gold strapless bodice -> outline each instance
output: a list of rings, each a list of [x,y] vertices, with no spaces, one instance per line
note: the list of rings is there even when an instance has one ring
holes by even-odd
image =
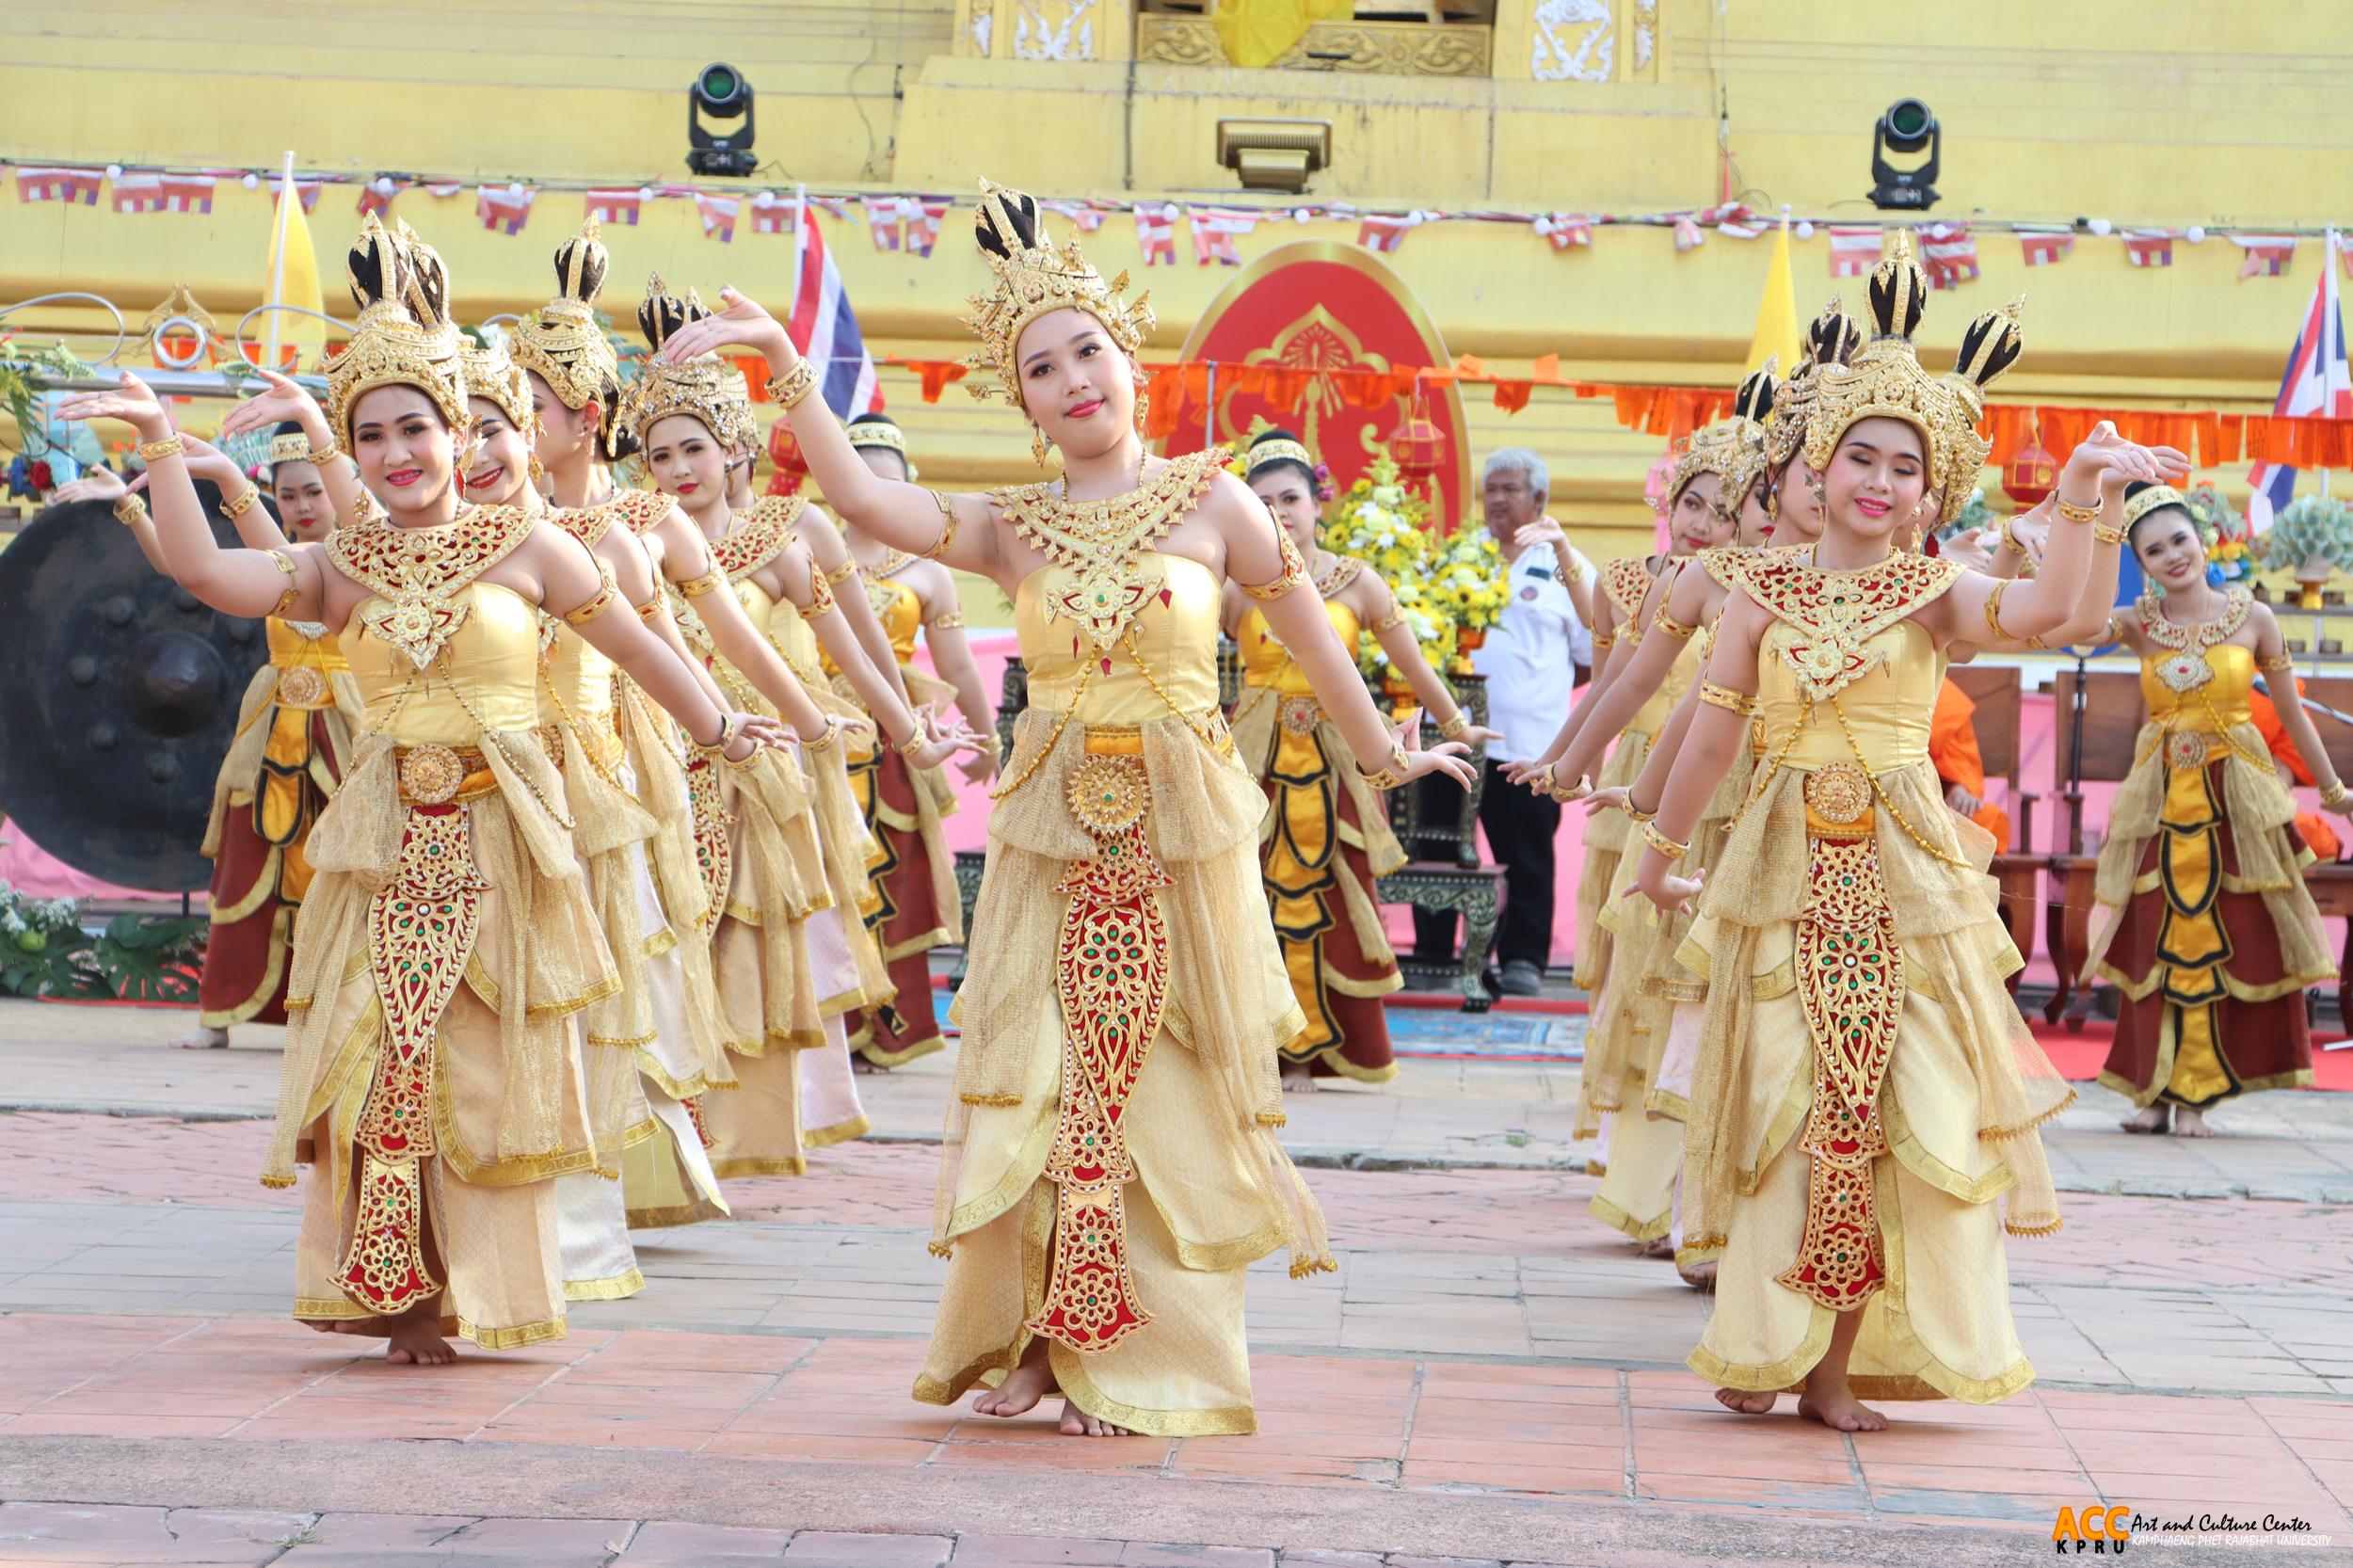
[[[453,601],[469,607],[463,623],[450,636],[434,663],[422,672],[405,652],[367,632],[365,620],[389,607],[372,594],[354,610],[338,640],[366,705],[365,730],[389,735],[397,744],[474,746],[484,729],[511,732],[532,729],[538,721],[539,609],[510,589],[477,580],[457,590]]]
[[[1926,760],[1944,664],[1929,634],[1915,621],[1906,618],[1876,633],[1863,645],[1872,667],[1839,693],[1835,713],[1824,703],[1810,713],[1783,651],[1804,633],[1778,619],[1765,632],[1760,648],[1758,713],[1764,725],[1767,754],[1792,769],[1812,770],[1834,763],[1856,763],[1877,776]]]
[[[1216,655],[1222,583],[1207,568],[1190,559],[1160,552],[1146,552],[1164,570],[1163,594],[1154,596],[1135,616],[1123,642],[1100,655],[1082,629],[1068,619],[1048,620],[1044,607],[1051,592],[1068,590],[1079,575],[1067,568],[1049,565],[1022,581],[1015,597],[1015,620],[1020,652],[1028,670],[1030,706],[1045,711],[1069,712],[1088,725],[1136,725],[1178,714],[1194,718],[1217,708]]]
[[[616,667],[612,661],[559,620],[545,657],[545,678],[540,688],[539,723],[559,724],[568,720],[585,732],[602,733],[610,729],[614,709],[613,681]]]
[[[877,580],[861,573],[858,578],[845,582],[836,592],[867,591],[900,665],[904,668],[913,664],[921,618],[921,603],[914,589],[903,583],[887,579]],[[840,673],[827,656],[820,665],[828,677]]]
[[[763,626],[771,641],[795,674],[808,683],[821,667],[822,651],[814,629],[790,600],[780,600],[771,604],[765,621],[755,621]]]
[[[1626,727],[1628,731],[1656,737],[1694,683],[1707,658],[1702,634],[1687,638],[1660,685],[1643,702]],[[1655,626],[1645,629],[1644,636],[1668,636]]]
[[[1244,685],[1254,689],[1270,689],[1283,696],[1313,696],[1313,687],[1267,624],[1262,613],[1254,606],[1247,611],[1238,629]],[[1327,600],[1324,608],[1342,647],[1353,654],[1358,645],[1360,626],[1354,612],[1342,603]]]
[[[2169,731],[2220,734],[2231,728],[2252,724],[2251,698],[2256,669],[2253,650],[2233,644],[2222,644],[2203,649],[2203,662],[2213,678],[2186,691],[2177,691],[2162,675],[2163,666],[2186,659],[2197,660],[2197,654],[2163,650],[2141,661],[2140,684],[2150,720]]]
[[[290,623],[275,616],[264,620],[269,664],[281,669],[307,664],[325,672],[339,672],[349,668],[344,653],[334,639],[324,635],[324,628],[317,636],[307,635]]]

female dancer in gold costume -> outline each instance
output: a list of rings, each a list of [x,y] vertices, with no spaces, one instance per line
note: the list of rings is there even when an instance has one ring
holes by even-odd
[[[1317,1075],[1341,1075],[1370,1083],[1397,1076],[1382,1000],[1404,983],[1380,920],[1375,881],[1405,861],[1379,799],[1349,764],[1344,738],[1324,712],[1309,682],[1243,588],[1227,584],[1220,618],[1241,650],[1244,693],[1232,720],[1238,753],[1269,793],[1269,807],[1259,834],[1266,896],[1292,991],[1308,1022],[1305,1032],[1282,1048],[1285,1089],[1312,1090]],[[1340,647],[1354,650],[1361,630],[1369,628],[1448,740],[1481,745],[1496,732],[1469,724],[1446,682],[1426,662],[1387,585],[1361,561],[1324,552],[1318,542],[1321,482],[1310,451],[1288,432],[1271,429],[1255,440],[1246,456],[1246,481],[1305,559]]]
[[[311,453],[324,466],[347,448],[382,513],[344,524],[328,544],[219,552],[205,525],[166,409],[134,376],[116,392],[70,399],[68,417],[124,419],[142,435],[161,546],[177,580],[216,609],[323,621],[343,649],[366,708],[350,768],[310,840],[315,874],[295,938],[287,1054],[264,1183],[290,1185],[297,1157],[315,1161],[297,1253],[296,1316],[319,1327],[385,1332],[394,1361],[447,1362],[446,1329],[494,1349],[561,1336],[566,1314],[552,1178],[598,1160],[583,1110],[572,1017],[613,986],[613,968],[578,869],[559,776],[536,741],[538,611],[557,611],[733,764],[749,763],[775,723],[721,710],[634,616],[608,614],[617,595],[577,543],[517,509],[466,506],[454,482],[472,415],[440,257],[370,218],[349,258],[360,319],[351,345],[331,363],[329,410],[305,409]]]
[[[360,704],[344,659],[321,625],[269,617],[264,623],[269,659],[255,672],[241,703],[237,728],[218,773],[202,852],[215,862],[208,904],[210,929],[199,985],[199,1025],[172,1043],[185,1048],[226,1048],[232,1027],[244,1023],[282,1024],[294,924],[312,874],[306,849],[309,834],[346,765]],[[260,504],[261,491],[225,453],[186,438],[189,475],[218,486],[224,510],[247,548],[264,551],[285,546],[290,528],[297,539],[318,540],[331,533],[336,518],[298,426],[280,426],[272,438],[269,485],[278,517]],[[60,488],[57,501],[109,500],[158,573],[170,574],[137,491],[101,469]]]
[[[2204,542],[2178,490],[2153,484],[2128,493],[2122,516],[2151,590],[2112,622],[2111,634],[2139,656],[2147,715],[2132,770],[2115,794],[2096,875],[2097,926],[2083,976],[2116,984],[2124,998],[2101,1082],[2134,1100],[2126,1130],[2210,1136],[2205,1111],[2247,1092],[2312,1082],[2305,989],[2336,974],[2301,869],[2313,856],[2294,828],[2297,808],[2251,717],[2250,699],[2257,672],[2264,673],[2283,730],[2314,769],[2324,807],[2344,816],[2353,806],[2303,708],[2275,614],[2242,589],[2223,591],[2207,584]]]
[[[789,838],[797,882],[808,893],[797,979],[778,971],[767,913],[778,897],[760,884],[760,857],[738,840],[737,878],[713,937],[715,961],[734,1028],[733,1068],[742,1089],[704,1103],[704,1118],[721,1176],[777,1172],[770,1128],[789,1123],[801,1132],[790,1169],[798,1172],[802,1147],[823,1147],[860,1136],[867,1128],[851,1069],[845,1014],[889,990],[889,978],[858,914],[868,896],[868,842],[852,799],[842,741],[836,736],[800,755],[813,787],[813,811]],[[655,481],[690,517],[740,606],[790,664],[801,649],[776,631],[786,616],[840,655],[849,680],[898,751],[917,766],[933,767],[955,754],[958,737],[932,738],[867,658],[800,534],[813,516],[802,497],[768,497],[739,516],[726,499],[728,456],[757,440],[741,372],[714,354],[680,361],[654,357],[632,390],[625,419]],[[728,690],[755,706],[759,697],[712,641],[698,600],[679,596],[672,604],[688,642]],[[650,348],[705,312],[698,302],[669,296],[655,278],[638,314]],[[789,1046],[778,1046],[760,1021],[765,992],[787,983],[800,989],[814,1029],[794,1028]]]
[[[1974,429],[1984,386],[2014,361],[2021,341],[2013,306],[1972,323],[1953,375],[1930,377],[1911,345],[1928,291],[1901,233],[1869,285],[1874,337],[1850,364],[1818,369],[1803,451],[1823,492],[1826,530],[1814,547],[1738,559],[1696,711],[1654,820],[1643,822],[1637,885],[1666,913],[1700,901],[1684,961],[1709,980],[1701,1059],[1692,1088],[1682,1202],[1690,1244],[1721,1248],[1713,1317],[1690,1366],[1717,1383],[1727,1409],[1760,1414],[1787,1387],[1801,1390],[1801,1413],[1848,1432],[1884,1426],[1862,1397],[2002,1400],[2032,1379],[2009,1316],[2003,1233],[2046,1233],[2060,1223],[2038,1126],[2073,1098],[2028,1033],[2002,983],[2019,963],[1996,907],[1989,835],[1945,809],[1926,746],[1946,646],[2008,647],[2104,622],[2123,530],[2106,523],[2126,482],[2182,461],[2099,432],[2070,457],[2041,575],[2006,583],[1894,548],[1900,534],[1963,504],[1988,450]],[[1752,716],[1763,718],[1768,751],[1706,888],[1677,872],[1694,827],[1734,759],[1749,755]]]
[[[963,1029],[933,1242],[952,1267],[918,1399],[943,1405],[981,1384],[980,1413],[1016,1416],[1059,1389],[1065,1432],[1233,1433],[1254,1429],[1242,1318],[1243,1270],[1252,1259],[1289,1244],[1295,1274],[1332,1267],[1320,1210],[1282,1150],[1277,1050],[1303,1027],[1263,907],[1255,847],[1265,797],[1239,762],[1216,704],[1218,594],[1227,577],[1251,584],[1377,789],[1436,771],[1464,781],[1459,756],[1410,752],[1392,736],[1336,637],[1295,551],[1215,450],[1160,462],[1146,456],[1136,424],[1136,358],[1152,317],[1067,247],[1045,244],[1032,199],[987,184],[976,229],[994,283],[975,299],[978,367],[1064,453],[1064,479],[987,494],[942,495],[873,476],[812,391],[818,376],[766,312],[730,291],[722,313],[681,329],[663,350],[672,360],[736,344],[768,357],[776,398],[829,501],[883,542],[992,579],[1012,598],[1032,694],[990,821],[989,860],[956,1016]]]

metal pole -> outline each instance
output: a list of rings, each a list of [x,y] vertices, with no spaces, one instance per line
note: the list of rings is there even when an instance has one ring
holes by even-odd
[[[290,224],[287,204],[296,199],[293,181],[295,152],[289,150],[284,152],[275,234],[272,247],[268,301],[273,306],[282,304],[282,287],[285,264],[285,248]],[[273,373],[279,372],[282,312],[273,310],[270,314],[265,367]]]
[[[1217,362],[1211,360],[1208,364],[1206,379],[1206,406],[1204,415],[1204,451],[1217,443],[1215,408],[1216,405],[1216,387]]]

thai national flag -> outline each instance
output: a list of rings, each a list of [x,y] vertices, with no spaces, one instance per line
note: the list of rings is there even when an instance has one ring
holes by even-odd
[[[819,367],[824,400],[838,418],[846,421],[859,414],[883,411],[884,400],[872,359],[865,346],[860,328],[813,211],[803,210],[797,231],[796,287],[787,329],[803,354]]]
[[[2325,256],[2321,276],[2285,370],[2275,408],[2275,416],[2353,417],[2353,372],[2348,369],[2347,347],[2335,268]],[[2262,535],[2293,496],[2297,471],[2278,464],[2257,463],[2249,473],[2252,489],[2246,517],[2252,532]],[[2331,232],[2327,242],[2332,250],[2343,242]]]

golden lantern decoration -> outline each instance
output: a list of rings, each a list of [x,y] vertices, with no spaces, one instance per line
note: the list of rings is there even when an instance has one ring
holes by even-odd
[[[1417,381],[1406,417],[1397,427],[1389,446],[1402,480],[1434,502],[1433,482],[1447,457],[1447,437],[1431,416],[1424,392]],[[1451,519],[1442,523],[1444,531],[1451,532]]]
[[[2031,508],[2051,495],[2055,489],[2058,472],[2057,459],[2041,444],[2039,425],[2032,429],[2024,441],[2009,456],[2003,468],[2003,488],[2005,492],[2021,510]]]

